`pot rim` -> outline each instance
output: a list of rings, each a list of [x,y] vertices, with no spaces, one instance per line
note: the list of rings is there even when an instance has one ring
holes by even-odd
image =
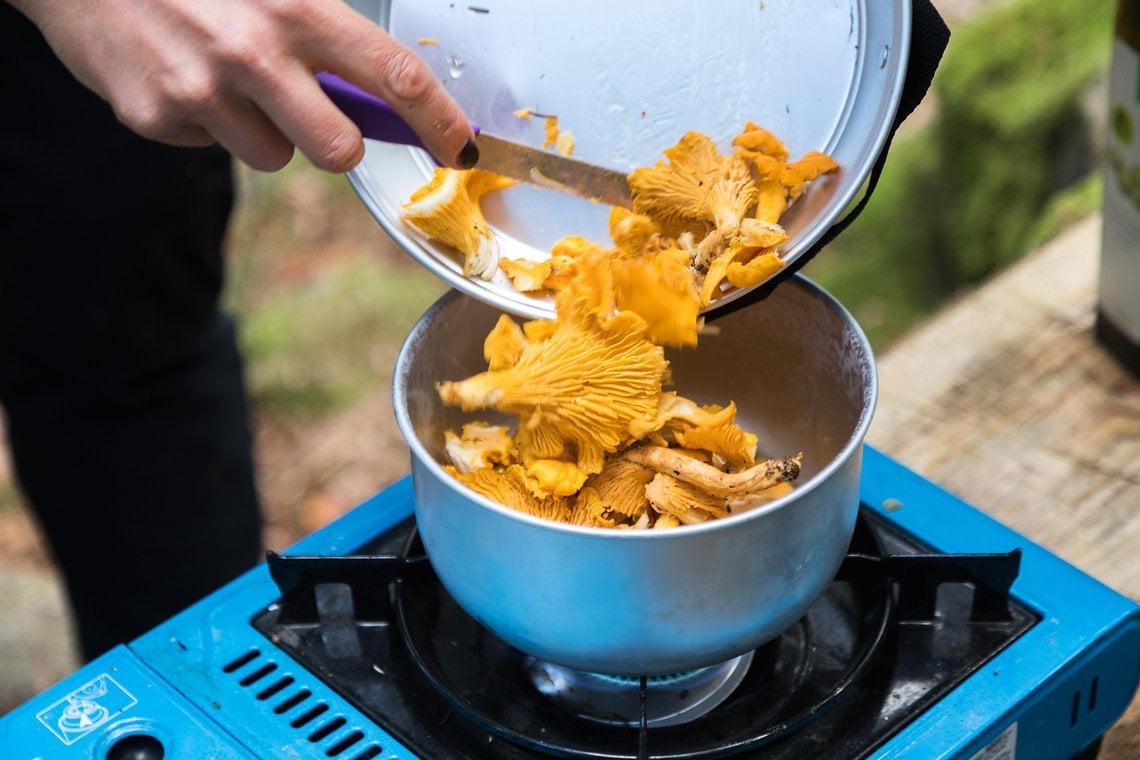
[[[413,456],[450,489],[504,518],[541,530],[596,539],[620,541],[658,540],[678,538],[726,529],[784,508],[820,486],[848,461],[863,444],[870,426],[878,400],[878,378],[872,348],[865,334],[849,311],[836,299],[818,285],[797,272],[786,279],[775,292],[781,288],[797,286],[836,314],[851,330],[852,335],[870,361],[870,369],[863,407],[854,430],[840,451],[822,468],[805,482],[796,486],[793,491],[766,504],[731,516],[709,520],[695,525],[682,525],[664,530],[624,530],[575,525],[553,521],[527,514],[498,503],[468,488],[444,470],[416,434],[405,402],[407,373],[404,368],[410,361],[410,350],[430,320],[421,319],[405,339],[397,358],[393,380],[393,406],[397,424]],[[442,309],[455,299],[472,297],[452,289],[433,304],[423,316]]]

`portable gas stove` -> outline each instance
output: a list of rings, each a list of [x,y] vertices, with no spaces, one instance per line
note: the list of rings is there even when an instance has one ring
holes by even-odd
[[[506,646],[459,609],[437,583],[415,540],[411,481],[401,481],[325,528],[132,642],[109,652],[0,720],[0,746],[5,757],[126,759],[291,757],[370,758],[898,758],[960,757],[993,759],[1093,757],[1103,733],[1123,712],[1140,682],[1140,607],[869,447],[864,461],[861,520],[843,570],[803,619],[771,643],[727,663],[686,673],[637,679],[574,672],[532,659]]]

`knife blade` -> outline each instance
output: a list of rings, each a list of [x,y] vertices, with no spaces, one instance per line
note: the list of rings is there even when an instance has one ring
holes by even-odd
[[[630,188],[626,174],[612,170],[561,154],[524,145],[480,131],[475,140],[480,152],[479,168],[526,182],[567,192],[589,199],[626,207],[631,205]]]
[[[525,182],[628,208],[631,204],[629,184],[626,174],[554,152],[525,145],[487,133],[473,125],[476,135],[475,141],[480,153],[478,168]],[[418,137],[385,101],[332,74],[321,72],[315,76],[322,88],[338,108],[356,124],[366,138],[424,148]]]

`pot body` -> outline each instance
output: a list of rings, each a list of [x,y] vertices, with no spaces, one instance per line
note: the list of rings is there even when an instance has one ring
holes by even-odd
[[[759,435],[761,455],[778,456],[804,452],[804,468],[793,492],[763,507],[720,520],[665,530],[611,530],[563,525],[534,518],[494,503],[462,486],[441,468],[443,433],[475,418],[510,424],[492,414],[467,414],[441,405],[434,384],[485,370],[481,344],[500,312],[468,297],[450,293],[428,311],[409,335],[397,362],[393,396],[397,421],[411,449],[417,523],[426,552],[444,587],[469,614],[507,643],[536,657],[579,670],[622,675],[663,675],[712,664],[756,648],[794,624],[833,578],[845,555],[857,516],[862,447],[877,393],[872,350],[854,320],[834,299],[801,277],[785,281],[764,301],[715,321],[720,334],[702,337],[698,349],[669,353],[675,390],[700,403],[737,403],[739,424]]]

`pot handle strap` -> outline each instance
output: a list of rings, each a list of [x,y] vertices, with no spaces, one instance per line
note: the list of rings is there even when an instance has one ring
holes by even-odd
[[[950,37],[949,29],[930,0],[912,0],[912,29],[907,69],[899,104],[895,117],[885,143],[870,171],[863,194],[841,219],[829,228],[814,245],[767,282],[706,315],[706,320],[710,322],[767,297],[780,282],[801,268],[854,222],[863,210],[875,190],[885,164],[891,143],[899,127],[920,103],[928,90]]]

